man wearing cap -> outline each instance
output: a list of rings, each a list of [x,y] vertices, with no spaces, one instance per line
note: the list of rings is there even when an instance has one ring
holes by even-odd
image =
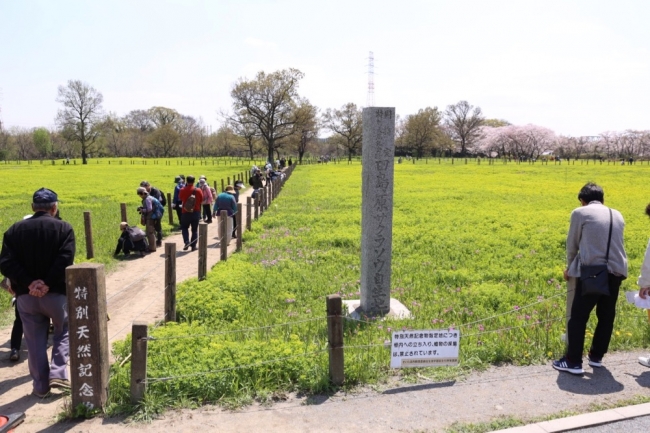
[[[182,203],[181,230],[184,242],[184,251],[188,250],[191,246],[193,252],[197,249],[198,225],[200,220],[203,197],[201,190],[194,187],[195,177],[187,175],[187,184],[183,187],[179,193],[179,197]],[[195,196],[194,205],[191,211],[185,209],[185,204],[188,198],[193,195]],[[190,239],[189,230],[191,227],[191,241]]]
[[[185,179],[184,175],[180,175],[175,177],[175,183],[176,185],[174,189],[174,194],[172,202],[172,206],[176,211],[179,223],[180,224],[182,212],[182,203],[179,196],[180,191],[185,185]]]
[[[66,366],[69,356],[68,319],[66,296],[65,268],[73,264],[75,252],[75,239],[74,232],[70,224],[55,217],[58,209],[58,199],[56,193],[46,188],[42,188],[34,193],[32,207],[34,214],[31,218],[16,222],[4,233],[2,249],[0,253],[0,272],[10,279],[12,290],[16,293],[18,310],[23,322],[24,333],[28,351],[28,361],[30,373],[33,380],[33,394],[39,397],[46,397],[51,387],[70,388]],[[50,318],[54,326],[52,358],[48,363],[47,350],[47,337]]]

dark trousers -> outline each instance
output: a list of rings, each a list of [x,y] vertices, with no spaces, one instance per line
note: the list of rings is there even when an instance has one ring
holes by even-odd
[[[609,273],[609,296],[582,296],[582,285],[579,278],[577,279],[574,299],[571,310],[571,317],[568,323],[568,347],[566,355],[570,362],[578,363],[582,362],[583,351],[585,339],[586,326],[591,312],[595,306],[598,320],[592,341],[590,351],[593,358],[600,359],[607,353],[611,337],[616,311],[616,303],[618,298],[620,286],[623,278]]]
[[[175,209],[177,216],[177,220],[179,225],[181,224],[182,216],[182,204],[181,202],[177,202],[176,205]]]
[[[208,223],[212,223],[212,212],[211,205],[209,204],[204,204],[202,205],[203,215],[203,220],[207,222]]]
[[[193,250],[197,248],[198,226],[200,219],[201,215],[199,211],[196,211],[191,213],[187,212],[182,214],[181,223],[181,230],[183,238],[185,245],[190,244]],[[189,231],[191,227],[191,241]]]
[[[11,339],[10,343],[11,349],[19,350],[21,346],[22,342],[23,330],[23,324],[18,311],[18,307],[16,302],[15,309],[15,318],[11,334]]]
[[[233,224],[233,228],[231,236],[234,237],[236,236],[237,222],[237,215],[235,214],[236,215],[232,215]]]

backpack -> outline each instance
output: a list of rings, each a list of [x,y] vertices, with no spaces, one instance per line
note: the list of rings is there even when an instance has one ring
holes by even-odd
[[[191,194],[186,200],[183,204],[183,210],[186,212],[190,212],[188,213],[194,212],[195,203],[196,199],[195,192],[196,194],[196,188],[194,188]]]
[[[151,219],[158,220],[156,219],[161,219],[164,213],[164,207],[159,200],[154,197],[150,197],[152,201],[152,205],[153,209],[151,217]]]
[[[126,230],[128,233],[130,240],[134,242],[140,241],[146,237],[146,235],[144,231],[138,227],[133,226],[135,227],[128,227]]]
[[[152,187],[151,196],[159,200],[163,207],[166,206],[166,197],[164,192],[158,188]]]

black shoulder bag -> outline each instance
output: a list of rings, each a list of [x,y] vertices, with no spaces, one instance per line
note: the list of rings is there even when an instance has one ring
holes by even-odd
[[[580,278],[583,296],[609,296],[608,258],[611,240],[613,222],[612,221],[612,212],[609,208],[610,218],[609,233],[607,246],[606,259],[606,263],[603,265],[581,265],[580,270],[581,274]]]

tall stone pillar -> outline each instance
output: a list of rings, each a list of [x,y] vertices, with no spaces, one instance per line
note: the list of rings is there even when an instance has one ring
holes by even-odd
[[[393,202],[395,107],[370,107],[363,109],[362,176],[362,219],[361,260],[361,290],[360,309],[366,314],[388,314],[391,308],[390,291],[391,279],[392,231]]]

